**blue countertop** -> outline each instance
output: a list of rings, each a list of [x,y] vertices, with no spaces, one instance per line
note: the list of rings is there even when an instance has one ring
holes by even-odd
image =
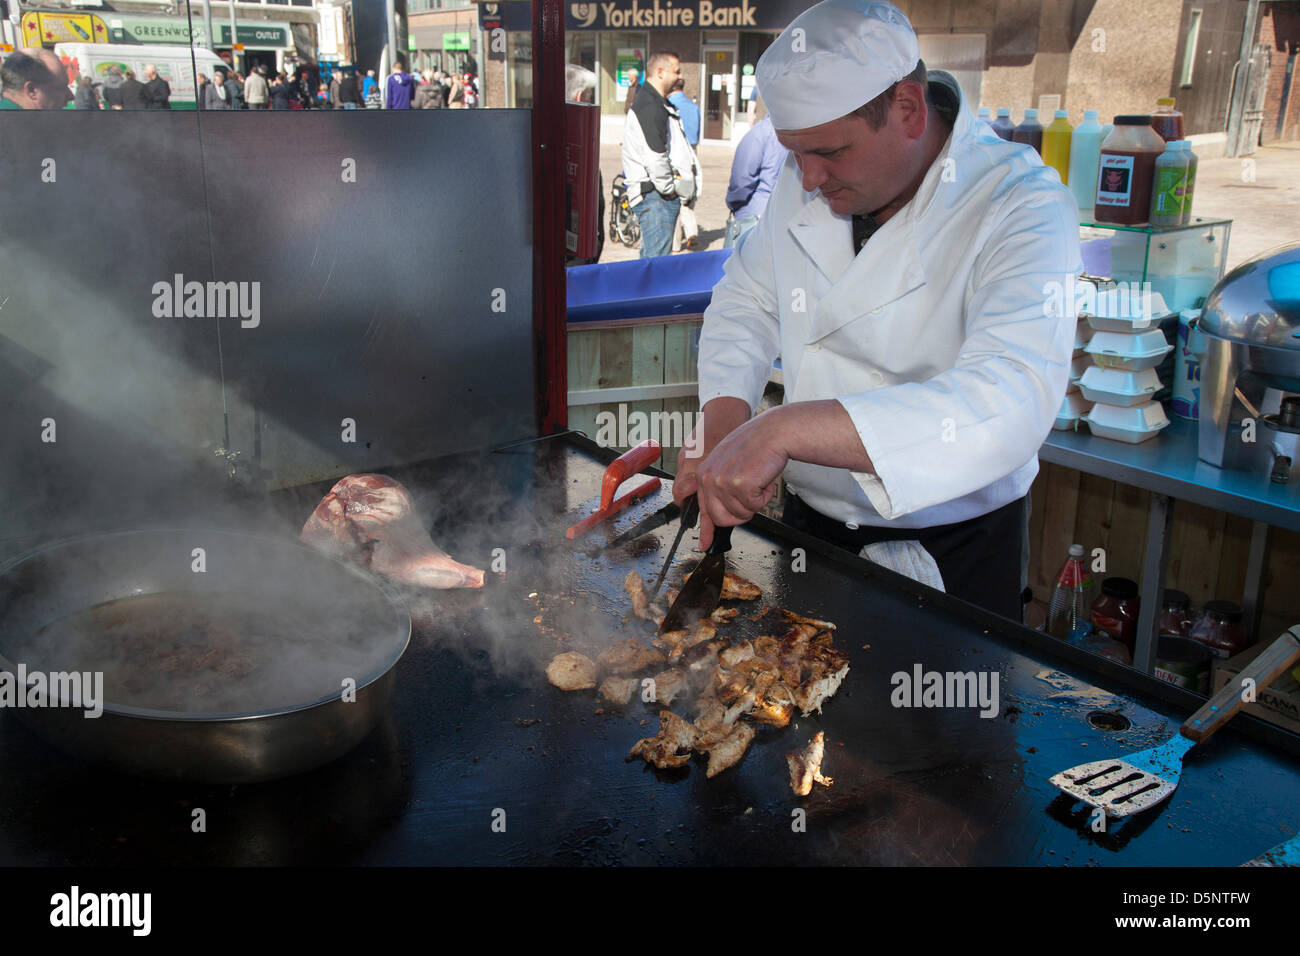
[[[1077,432],[1052,431],[1039,452],[1040,460],[1104,477],[1283,528],[1300,532],[1300,474],[1289,484],[1273,484],[1265,474],[1215,468],[1197,458],[1197,423],[1171,417],[1171,424],[1152,440],[1135,445],[1093,436],[1084,429]]]

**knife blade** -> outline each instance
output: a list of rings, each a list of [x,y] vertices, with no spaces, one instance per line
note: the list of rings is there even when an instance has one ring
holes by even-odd
[[[685,584],[658,629],[659,634],[688,627],[711,614],[718,604],[726,571],[725,554],[730,550],[731,526],[714,529],[714,539],[704,558]]]
[[[644,535],[681,517],[682,511],[681,507],[672,502],[662,508],[657,510],[625,532],[601,545],[596,545],[588,549],[588,554],[592,556],[606,550],[632,541]]]
[[[681,523],[665,561],[648,595],[648,600],[653,602],[661,587],[668,568],[676,554],[681,540],[685,531],[695,525],[699,514],[698,501],[696,495],[689,495],[682,506]]]

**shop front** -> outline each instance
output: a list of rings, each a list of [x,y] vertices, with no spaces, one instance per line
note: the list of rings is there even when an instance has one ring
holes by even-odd
[[[622,117],[633,75],[643,76],[647,58],[659,48],[676,52],[681,60],[687,93],[702,105],[705,139],[729,141],[739,138],[748,127],[749,99],[758,58],[786,24],[811,4],[810,0],[737,1],[689,0],[679,3],[616,0],[612,2],[571,4],[565,8],[568,62],[588,68],[597,74],[596,99],[606,117]],[[531,104],[531,3],[481,3],[479,26],[489,39],[494,28],[504,29],[504,41],[489,59],[503,61],[499,73],[504,95],[498,101],[489,93],[489,105],[523,107]]]
[[[417,73],[428,70],[462,74],[466,72],[478,73],[477,54],[479,38],[477,15],[473,9],[455,9],[410,15],[408,47],[408,70]]]

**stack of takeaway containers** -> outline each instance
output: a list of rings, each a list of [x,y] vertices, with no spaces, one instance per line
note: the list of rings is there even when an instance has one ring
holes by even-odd
[[[1159,400],[1164,383],[1159,371],[1173,348],[1161,326],[1178,317],[1169,311],[1161,294],[1148,289],[1130,295],[1124,283],[1100,293],[1081,312],[1081,324],[1086,323],[1092,331],[1083,350],[1093,363],[1083,370],[1078,383],[1082,398],[1094,406],[1079,419],[1087,423],[1093,435],[1135,444],[1152,438],[1170,423]]]

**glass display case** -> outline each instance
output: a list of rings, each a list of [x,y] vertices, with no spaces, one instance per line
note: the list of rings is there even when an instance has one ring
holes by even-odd
[[[1119,282],[1150,283],[1152,290],[1160,293],[1171,311],[1194,308],[1205,298],[1224,272],[1232,220],[1195,218],[1185,225],[1163,227],[1119,225],[1086,221],[1079,225],[1085,272]]]

